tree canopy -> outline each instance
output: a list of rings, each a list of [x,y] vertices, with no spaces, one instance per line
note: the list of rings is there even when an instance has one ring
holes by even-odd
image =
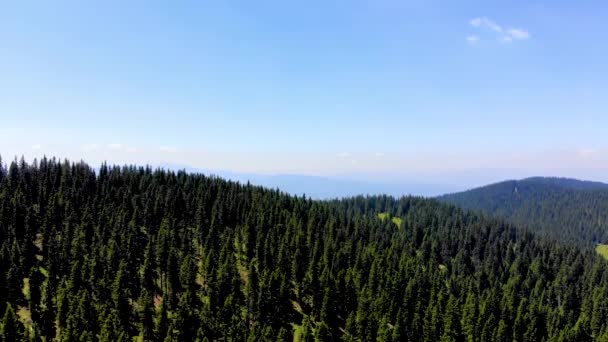
[[[102,165],[97,171],[86,164],[45,158],[29,164],[22,160],[0,167],[0,331],[4,341],[290,341],[577,341],[608,340],[608,263],[590,250],[539,238],[504,221],[479,215],[433,200],[411,197],[356,197],[342,200],[320,201],[288,195],[275,190],[199,175],[143,167]],[[395,219],[381,219],[378,214]]]
[[[439,200],[451,203],[467,209],[477,210],[490,215],[501,217],[546,238],[563,243],[571,243],[588,246],[608,242],[608,184],[597,182],[581,181],[572,179],[535,177],[517,181],[507,181],[486,186],[459,193],[440,196]]]

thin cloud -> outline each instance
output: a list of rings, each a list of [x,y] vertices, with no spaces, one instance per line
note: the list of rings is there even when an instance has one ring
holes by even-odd
[[[343,153],[338,153],[337,156],[338,158],[347,159],[345,158],[349,158],[353,155],[351,153],[347,152],[341,152]]]
[[[39,150],[43,147],[42,146],[41,144],[35,144],[30,147],[34,150]]]
[[[471,43],[469,44],[474,44],[478,42],[479,41],[479,37],[475,35],[471,35],[466,37],[467,42]]]
[[[483,29],[488,30],[493,32],[499,36],[499,40],[506,43],[510,43],[516,40],[526,40],[530,38],[529,30],[518,28],[509,28],[505,29],[500,25],[492,20],[491,20],[486,17],[478,17],[470,20],[469,23],[472,26],[477,29]],[[468,42],[473,44],[480,40],[478,36],[475,35],[471,35],[465,38]]]
[[[518,39],[522,40],[529,39],[529,35],[530,36],[527,30],[519,29],[510,29],[508,30],[507,31],[507,35],[513,39]]]
[[[480,28],[486,28],[492,30],[492,31],[501,32],[503,31],[502,27],[493,21],[485,17],[476,17],[478,18],[471,19],[470,24],[475,27]]]

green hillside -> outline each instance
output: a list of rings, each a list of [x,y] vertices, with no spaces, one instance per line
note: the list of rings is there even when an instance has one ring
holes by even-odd
[[[608,263],[591,250],[562,245],[534,236],[500,220],[484,217],[432,200],[410,197],[397,199],[383,196],[317,201],[213,177],[130,166],[122,167],[102,165],[97,172],[85,164],[44,159],[31,165],[18,161],[0,169],[0,333],[4,341],[438,341],[592,341],[608,337]]]
[[[608,242],[608,184],[559,178],[546,178],[536,177],[517,181],[507,181],[463,192],[441,196],[437,199],[468,209],[476,210],[503,218],[521,227],[526,227],[539,235],[555,240],[589,246]]]

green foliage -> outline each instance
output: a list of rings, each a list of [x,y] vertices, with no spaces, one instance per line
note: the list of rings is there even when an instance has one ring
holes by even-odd
[[[440,196],[439,200],[455,204],[463,208],[477,210],[496,216],[504,218],[543,237],[563,243],[572,243],[585,246],[594,246],[598,243],[608,243],[608,184],[560,178],[543,178],[538,177],[515,181],[506,181],[459,193]]]
[[[596,247],[596,251],[607,260],[608,260],[608,244],[598,244]]]
[[[401,227],[403,220],[402,218],[398,217],[391,217],[391,214],[388,212],[381,212],[383,213],[378,213],[377,215],[380,220],[384,222],[388,219],[390,218],[391,222],[393,223],[399,228]]]
[[[0,341],[6,342],[13,341],[19,341],[25,337],[25,332],[23,324],[19,320],[19,319],[11,304],[7,305],[1,322],[0,323]]]
[[[390,217],[390,213],[386,212],[381,212],[383,213],[378,213],[377,215],[380,220],[384,221]]]
[[[411,197],[396,199],[385,196],[363,197],[326,201],[290,196],[274,190],[199,175],[129,166],[122,167],[103,165],[96,171],[83,163],[73,164],[45,158],[30,165],[19,160],[0,168],[0,304],[2,341],[36,340],[83,341],[389,341],[417,340],[428,341],[587,341],[608,336],[608,263],[597,257],[595,251],[537,237],[503,221],[477,215],[437,201]]]

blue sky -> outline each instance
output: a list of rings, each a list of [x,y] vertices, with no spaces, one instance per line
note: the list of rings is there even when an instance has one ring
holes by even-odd
[[[608,4],[604,1],[299,1],[256,1],[13,1],[0,4],[0,153],[5,157],[51,155],[98,162],[170,163],[208,169],[260,173],[284,173],[376,179],[427,180],[462,183],[542,174],[608,180],[608,79],[608,43]]]

